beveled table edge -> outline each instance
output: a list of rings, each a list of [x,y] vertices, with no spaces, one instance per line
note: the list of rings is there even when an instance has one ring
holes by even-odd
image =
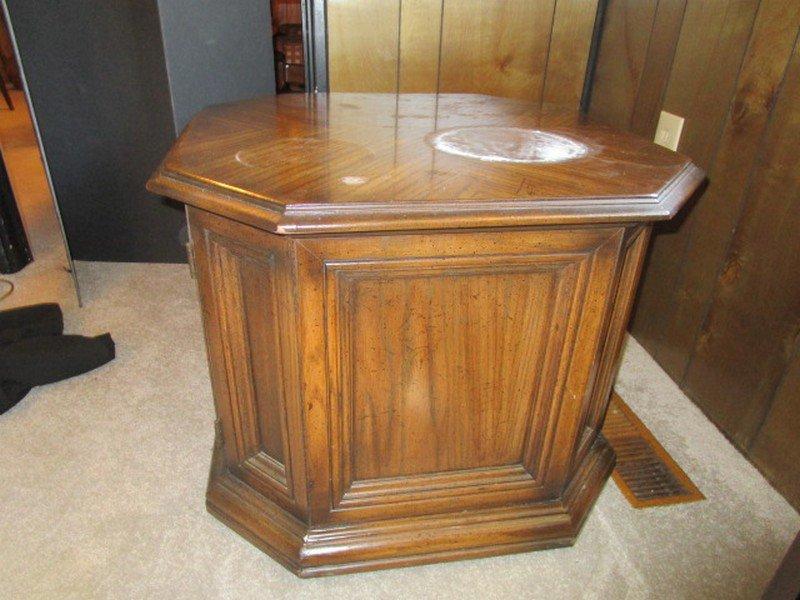
[[[627,197],[593,197],[542,199],[483,200],[451,202],[423,202],[302,203],[283,205],[218,182],[197,179],[159,167],[146,184],[149,191],[241,222],[276,234],[297,235],[391,231],[408,231],[540,225],[563,225],[659,221],[672,218],[705,180],[705,171],[688,161],[685,166],[655,195]]]

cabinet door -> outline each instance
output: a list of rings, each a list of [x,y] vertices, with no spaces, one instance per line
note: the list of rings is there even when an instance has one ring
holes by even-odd
[[[618,227],[567,231],[547,230],[304,239],[297,248],[306,379],[325,383],[327,411],[316,428],[330,438],[313,441],[309,456],[319,453],[314,472],[317,516],[336,521],[414,514],[496,506],[558,497],[571,474],[571,465],[590,400],[615,287],[623,230]],[[314,402],[313,393],[303,401]]]
[[[225,464],[239,478],[289,510],[301,515],[306,506],[296,346],[293,269],[289,242],[280,237],[197,210],[190,210],[192,244],[201,300],[218,425],[223,431]]]

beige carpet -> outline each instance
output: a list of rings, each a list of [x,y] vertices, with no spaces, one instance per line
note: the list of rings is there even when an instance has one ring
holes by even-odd
[[[86,307],[68,309],[68,330],[92,335],[109,329],[117,340],[118,360],[90,374],[38,389],[0,420],[0,598],[271,598],[655,598],[757,598],[800,525],[800,518],[694,407],[634,341],[628,344],[618,390],[708,497],[705,502],[638,511],[631,508],[611,481],[606,487],[574,548],[314,580],[299,580],[205,513],[203,496],[212,441],[212,405],[194,287],[185,266],[78,263]]]

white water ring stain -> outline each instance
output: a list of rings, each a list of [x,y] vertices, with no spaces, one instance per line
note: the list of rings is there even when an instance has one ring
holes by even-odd
[[[515,127],[487,126],[477,126],[448,129],[427,137],[428,143],[441,152],[489,162],[524,163],[556,163],[577,159],[589,153],[589,146],[565,136],[540,130]]]
[[[366,184],[367,178],[359,176],[344,176],[339,180],[343,183],[350,186]]]

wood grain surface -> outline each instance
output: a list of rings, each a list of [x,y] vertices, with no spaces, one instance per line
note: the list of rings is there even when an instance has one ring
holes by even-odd
[[[653,111],[665,109],[686,119],[679,149],[709,173],[708,187],[676,221],[656,228],[632,324],[633,334],[703,410],[799,508],[800,468],[786,459],[795,452],[791,435],[781,442],[778,431],[786,431],[775,415],[789,412],[790,397],[796,410],[800,410],[800,387],[790,389],[800,310],[788,297],[797,289],[800,272],[795,266],[795,236],[788,235],[797,207],[798,138],[795,128],[797,37],[800,26],[800,4],[790,0],[723,0],[658,2],[647,45],[626,43],[624,0],[612,0],[602,46],[600,71],[616,73],[604,86],[595,87],[591,113],[597,118],[645,134],[652,134]],[[626,82],[637,65],[644,64],[633,106],[615,113],[606,109],[618,81],[622,90],[631,89]],[[654,87],[665,90],[659,102]],[[620,63],[635,65],[625,70]]]
[[[543,94],[543,102],[569,107],[576,107],[582,93],[585,81],[587,64],[597,12],[598,0],[557,0],[554,11]]]
[[[649,139],[653,139],[660,114],[662,102],[668,86],[670,70],[672,66],[687,5],[687,0],[659,0],[653,16],[653,22],[638,87],[636,99],[632,109],[630,121],[630,130]]]
[[[330,90],[334,92],[365,92],[482,93],[564,105],[577,109],[583,86],[598,0],[347,0],[328,0],[327,7],[329,28],[328,45]]]
[[[337,95],[281,96],[208,109],[190,124],[148,186],[186,203],[218,423],[206,505],[213,514],[300,576],[313,576],[516,552],[572,544],[614,464],[614,455],[599,432],[619,361],[620,346],[653,221],[674,215],[698,186],[703,173],[682,156],[566,112],[541,110],[535,102],[465,95]],[[491,152],[501,152],[507,140],[532,129],[565,136],[591,151],[565,162],[495,162],[443,152],[428,144],[431,135],[455,127],[489,136]]]
[[[440,47],[443,0],[402,0],[401,13],[402,24],[400,31],[398,78],[397,87],[393,91],[404,93],[428,93],[437,91],[439,86],[440,66]],[[359,91],[373,91],[362,86],[370,82],[363,81],[355,89]],[[331,91],[344,91],[339,89],[335,83],[331,86]]]
[[[685,386],[688,391],[704,398],[704,406],[716,416],[716,421],[745,447],[750,444],[767,413],[770,400],[791,358],[800,328],[800,241],[798,234],[800,230],[800,162],[797,155],[800,136],[800,49],[796,47],[776,106],[759,148],[760,158],[747,183],[746,198],[730,245],[722,272],[716,283],[713,300],[685,379]],[[741,108],[742,113],[753,109]]]
[[[632,135],[623,134],[592,122],[574,111],[540,108],[536,103],[477,95],[320,94],[314,95],[280,95],[207,109],[190,123],[149,184],[151,190],[203,207],[227,205],[241,219],[283,232],[300,233],[341,230],[381,230],[414,227],[552,224],[572,222],[610,222],[666,219],[674,215],[689,188],[694,188],[703,176],[686,158]],[[475,126],[550,131],[587,146],[587,153],[577,159],[543,164],[500,162],[450,154],[437,149],[430,141],[436,133]]]
[[[442,25],[440,85],[436,91],[443,93],[463,92],[489,94],[539,101],[542,97],[547,66],[550,32],[553,21],[554,0],[531,2],[524,0],[445,0]]]
[[[796,443],[797,433],[800,428],[800,413],[797,409],[797,390],[800,390],[800,340],[798,340],[792,357],[776,389],[763,423],[757,432],[750,447],[750,457],[794,506],[800,506],[800,479],[796,467],[800,460],[800,449]]]
[[[701,341],[699,335],[715,285],[731,241],[731,236],[745,201],[752,169],[757,164],[763,135],[794,44],[800,22],[800,2],[762,2],[739,74],[736,88],[717,147],[714,162],[709,171],[709,180],[713,182],[693,211],[687,215],[684,231],[686,250],[693,257],[681,266],[680,276],[672,293],[680,296],[681,300],[672,311],[668,328],[673,331],[671,352],[683,356],[688,354],[693,344]]]
[[[734,3],[694,2],[688,5],[664,102],[663,109],[687,117],[680,148],[694,157],[698,164],[707,169],[714,166],[728,110],[736,88],[737,77],[758,3],[751,1]],[[703,210],[704,197],[696,203],[696,210],[687,211],[679,227],[659,230],[654,238],[651,258],[643,277],[643,285],[633,326],[637,336],[673,378],[682,381],[697,333],[683,321],[676,326],[683,299],[690,295],[708,301],[685,281],[695,270],[695,260],[707,263],[721,257],[699,253],[691,240],[703,235],[703,226],[715,227],[713,214]],[[698,307],[695,301],[695,320],[702,319],[704,307]],[[713,281],[715,273],[704,275]],[[717,182],[710,182],[710,192]],[[707,286],[711,282],[705,281],[700,285]],[[736,152],[736,146],[728,151]]]
[[[364,1],[342,0],[327,0],[326,7],[328,46],[328,75],[330,90],[342,92],[366,91],[377,92],[398,92],[398,55],[400,28],[400,0],[374,0]]]
[[[604,29],[600,44],[593,84],[593,90],[590,107],[591,113],[598,120],[623,130],[628,130],[636,101],[645,62],[650,33],[658,4],[658,0],[611,0],[608,5],[604,23]]]

